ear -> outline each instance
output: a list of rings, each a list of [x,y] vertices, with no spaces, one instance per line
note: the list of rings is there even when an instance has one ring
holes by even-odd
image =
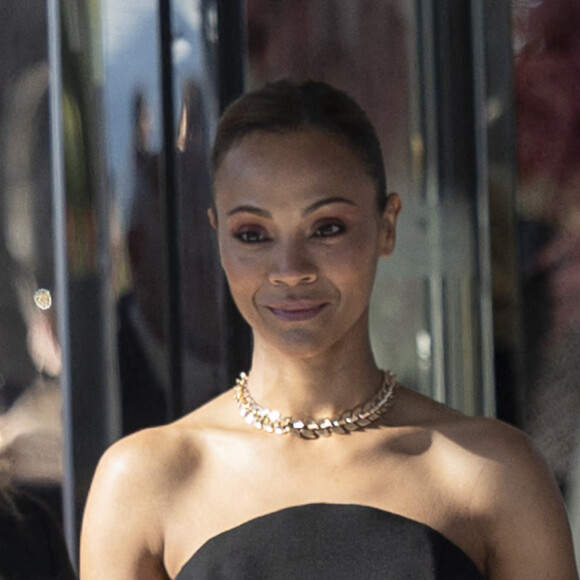
[[[215,209],[216,208],[210,207],[207,211],[209,222],[211,226],[214,230],[217,230],[217,215]]]
[[[381,220],[381,256],[388,257],[393,253],[395,245],[396,235],[396,225],[399,214],[402,208],[400,197],[395,193],[388,194],[386,205]]]

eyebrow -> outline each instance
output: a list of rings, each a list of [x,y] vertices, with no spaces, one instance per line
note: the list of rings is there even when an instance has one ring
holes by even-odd
[[[237,213],[250,213],[262,217],[271,219],[272,217],[271,213],[255,206],[247,205],[236,206],[225,215],[229,216],[233,215]]]
[[[354,201],[347,198],[336,196],[322,199],[312,204],[305,209],[302,213],[303,217],[304,217],[314,212],[321,207],[331,204],[340,203],[344,203],[353,206],[357,205]]]
[[[303,210],[302,216],[305,217],[313,213],[323,206],[338,203],[342,203],[354,206],[358,205],[355,202],[347,198],[337,196],[325,198],[315,202]],[[227,217],[239,213],[249,213],[268,219],[272,219],[272,214],[268,211],[252,205],[241,205],[235,207],[227,213]]]

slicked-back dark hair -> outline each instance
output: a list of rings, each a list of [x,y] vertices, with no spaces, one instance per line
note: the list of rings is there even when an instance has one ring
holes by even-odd
[[[277,133],[285,133],[310,129],[319,129],[341,137],[368,168],[369,173],[376,185],[378,206],[381,211],[386,207],[386,180],[381,147],[374,128],[362,108],[347,94],[323,82],[313,81],[298,83],[287,80],[282,80],[266,85],[262,88],[243,95],[226,109],[219,122],[211,156],[213,174],[215,175],[228,151],[235,146],[245,137],[256,132]]]

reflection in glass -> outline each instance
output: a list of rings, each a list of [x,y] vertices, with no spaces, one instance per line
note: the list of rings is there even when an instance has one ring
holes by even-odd
[[[59,576],[67,580],[73,577],[62,531],[63,439],[61,382],[62,358],[56,331],[56,312],[51,298],[54,288],[52,206],[49,114],[48,28],[46,4],[26,0],[0,8],[0,119],[0,515],[3,536],[0,541],[0,578]]]
[[[60,352],[55,330],[55,314],[42,299],[40,309],[35,302],[35,293],[40,287],[53,288],[53,278],[48,105],[47,20],[45,5],[23,1],[14,6],[14,10],[4,10],[0,22],[0,49],[3,55],[11,56],[0,60],[0,413],[0,472],[18,485],[31,486],[51,503],[56,513],[60,513],[60,486],[62,482],[62,428],[60,418]]]
[[[227,375],[224,297],[226,292],[216,245],[207,217],[207,210],[212,204],[211,183],[208,154],[218,114],[216,54],[216,2],[201,2],[196,11],[188,0],[173,2],[173,22],[177,32],[174,42],[174,91],[178,114],[176,164],[176,190],[178,210],[180,292],[181,300],[181,353],[183,392],[182,408],[187,413],[229,387]]]
[[[171,376],[167,347],[167,304],[165,235],[161,161],[163,120],[161,98],[161,77],[158,2],[150,1],[103,2],[104,138],[110,204],[119,209],[110,215],[109,222],[118,232],[117,244],[112,248],[112,287],[116,325],[115,336],[122,432],[126,434],[148,426],[164,423],[168,420],[171,401]]]
[[[548,460],[564,491],[568,484],[573,452],[580,429],[580,293],[580,86],[580,7],[577,2],[566,0],[515,2],[514,7],[514,63],[518,146],[519,194],[519,222],[524,332],[525,342],[526,428]]]
[[[117,297],[118,359],[123,427],[125,434],[147,426],[163,423],[200,405],[227,387],[226,377],[223,300],[224,291],[219,260],[205,212],[212,202],[207,153],[218,111],[215,61],[216,41],[216,8],[214,2],[172,2],[170,15],[171,47],[162,47],[157,1],[120,3],[106,1],[103,13],[105,36],[104,83],[107,156],[107,166],[120,236],[115,258],[115,293]],[[164,99],[167,92],[161,72],[163,50],[170,50],[172,107],[167,108]],[[173,141],[168,143],[165,123],[173,123]],[[171,260],[177,260],[178,271],[172,275]],[[171,323],[174,308],[178,313],[177,325]],[[172,352],[175,344],[182,345],[178,353]],[[173,247],[178,248],[179,256],[172,256]],[[167,176],[168,163],[175,173]],[[168,215],[173,206],[177,216]],[[174,118],[166,118],[171,108]]]

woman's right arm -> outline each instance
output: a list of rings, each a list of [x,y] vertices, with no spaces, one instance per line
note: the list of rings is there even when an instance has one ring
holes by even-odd
[[[156,433],[152,430],[142,432],[119,441],[106,452],[98,465],[91,487],[83,519],[80,554],[80,580],[133,580],[168,580],[162,561],[163,541],[160,518],[163,512],[160,502],[167,482],[163,476],[163,470],[155,469],[158,463],[154,450],[160,448]]]

